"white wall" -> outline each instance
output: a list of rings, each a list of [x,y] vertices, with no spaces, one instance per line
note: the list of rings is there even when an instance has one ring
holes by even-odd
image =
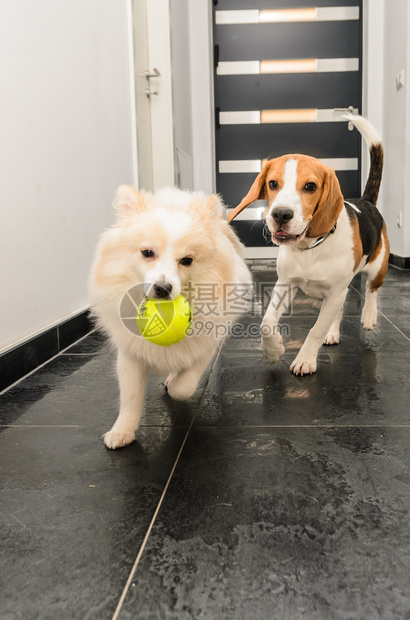
[[[207,0],[169,0],[170,8],[173,94],[174,140],[175,151],[180,150],[190,158],[190,163],[186,158],[181,162],[186,171],[182,170],[181,178],[190,181],[180,184],[185,188],[211,193],[215,192],[215,174],[213,70],[212,25],[212,4]],[[180,161],[177,152],[175,156],[177,178]]]
[[[408,225],[410,217],[410,203],[406,192],[407,178],[410,174],[409,125],[410,121],[408,85],[410,77],[408,62],[408,47],[409,43],[408,26],[408,0],[385,0],[384,21],[383,120],[385,155],[385,163],[383,183],[384,215],[386,220],[392,251],[395,255],[404,256],[410,256],[410,242]],[[406,85],[398,90],[396,86],[396,76],[404,69]],[[399,228],[396,223],[398,211],[403,211],[403,227]]]
[[[1,77],[0,122],[1,147],[0,152],[0,270],[1,292],[0,349],[4,349],[82,310],[88,305],[87,284],[88,273],[98,235],[112,220],[111,204],[117,185],[133,180],[126,0],[3,0],[0,4],[0,73]]]
[[[192,156],[192,117],[191,94],[191,75],[189,27],[189,0],[170,0],[171,47],[172,65],[173,98],[174,126],[174,136],[175,144],[188,154]]]
[[[215,192],[216,183],[215,178],[215,150],[214,146],[215,136],[213,84],[212,13],[212,3],[207,0],[189,0],[190,48],[190,53],[192,108],[193,171],[194,189],[210,193]]]
[[[192,120],[191,68],[189,9],[189,0],[170,0],[171,47],[172,73],[173,108],[174,141],[176,184],[184,189],[193,189],[193,176],[192,163],[193,153]]]
[[[409,90],[410,82],[410,9],[407,3],[407,49],[406,58],[407,64],[405,80],[406,102],[406,122],[404,139],[405,141],[405,168],[404,172],[405,178],[405,193],[403,209],[403,244],[402,255],[406,257],[410,257],[410,94]]]
[[[410,12],[407,0],[365,0],[364,5],[365,28],[364,45],[365,66],[364,79],[364,112],[379,130],[382,135],[385,151],[385,162],[379,206],[386,221],[391,245],[391,252],[398,256],[410,256],[410,99],[409,91],[410,77]],[[396,77],[402,69],[405,74],[405,86],[399,90],[396,86]],[[400,229],[397,224],[397,215],[400,210],[403,214],[403,225]]]
[[[149,56],[150,70],[155,67],[162,73],[160,78],[151,80],[151,89],[159,91],[159,96],[151,96],[151,131],[153,162],[153,184],[155,189],[174,184],[175,178],[172,91],[171,50],[170,13],[169,0],[146,0]]]

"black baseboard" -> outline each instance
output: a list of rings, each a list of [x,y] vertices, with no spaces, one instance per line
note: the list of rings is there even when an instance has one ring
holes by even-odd
[[[391,265],[400,269],[410,269],[410,257],[402,257],[392,254],[390,254],[389,259],[389,265]]]
[[[3,390],[66,348],[91,331],[94,327],[87,310],[42,333],[37,336],[6,352],[0,356],[0,391]]]

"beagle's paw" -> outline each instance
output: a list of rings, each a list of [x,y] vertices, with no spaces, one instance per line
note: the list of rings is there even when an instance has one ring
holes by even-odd
[[[303,376],[303,375],[312,374],[316,371],[317,366],[317,362],[316,357],[310,357],[306,355],[301,356],[299,353],[293,362],[290,367],[290,369],[293,374]]]
[[[285,351],[285,347],[284,347],[282,338],[279,334],[279,336],[268,336],[262,337],[262,349],[267,360],[272,364],[276,363],[283,355]]]
[[[372,330],[376,326],[377,322],[377,308],[368,308],[364,307],[362,313],[361,318],[361,322],[364,329],[368,330]]]
[[[135,433],[124,431],[117,431],[111,430],[104,434],[104,443],[106,447],[113,450],[119,448],[123,447],[132,443],[135,439]]]

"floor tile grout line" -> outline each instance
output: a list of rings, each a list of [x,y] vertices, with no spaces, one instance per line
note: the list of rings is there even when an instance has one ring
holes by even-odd
[[[410,338],[401,330],[378,308],[378,313],[390,323],[403,337],[409,341],[410,341]],[[351,288],[357,292],[362,298],[363,299],[365,299],[364,295],[359,291],[352,285],[351,284]]]
[[[383,424],[324,424],[227,424],[207,424],[202,422],[195,424],[195,428],[410,428],[410,424],[393,424],[389,423]],[[5,429],[9,428],[18,429],[43,428],[70,428],[78,430],[89,429],[111,428],[110,424],[9,424],[0,424],[0,429]],[[160,429],[167,428],[185,428],[188,430],[192,425],[192,420],[187,424],[141,424],[139,428],[142,430],[152,428],[156,428]],[[196,409],[194,416],[196,420]],[[197,403],[196,408],[201,404]]]
[[[288,424],[266,425],[229,425],[207,424],[198,423],[195,425],[195,429],[202,428],[237,429],[306,429],[317,429],[315,428],[334,429],[344,428],[353,429],[374,429],[378,428],[382,429],[399,428],[410,428],[410,424],[370,424],[366,425],[352,424]]]
[[[0,396],[4,394],[9,390],[17,386],[21,382],[26,379],[45,366],[60,356],[62,356],[67,349],[71,347],[80,342],[91,334],[98,330],[95,328],[89,332],[79,339],[73,343],[69,345],[64,349],[48,359],[43,363],[38,366],[28,373],[19,378],[19,379],[10,385],[5,388],[0,392]]]
[[[293,313],[281,316],[280,320],[282,322],[286,319],[292,318],[293,319],[317,319],[319,312],[319,308],[317,308],[317,312],[314,314],[303,314]],[[361,315],[359,311],[357,314],[343,314],[343,318],[360,318]],[[261,314],[256,317],[262,319],[264,315]],[[238,323],[240,320],[238,318]],[[254,317],[249,317],[252,318]]]
[[[283,428],[355,428],[361,429],[376,428],[410,428],[410,424],[265,424],[261,425],[227,424],[213,424],[197,423],[194,428],[226,428],[251,429],[258,428],[262,429]],[[110,428],[110,425],[49,425],[9,424],[0,424],[0,429],[5,429],[9,428],[16,429],[45,429],[49,428],[60,429],[97,429],[102,427]],[[160,429],[169,428],[190,429],[192,423],[184,425],[142,425],[138,428],[142,430],[155,428]]]
[[[46,424],[25,424],[1,423],[0,428],[12,428],[16,429],[39,428],[61,428],[84,429],[98,429],[105,428],[109,429],[112,428],[112,424],[92,424],[88,425],[82,424],[63,425],[63,424],[58,425]],[[156,428],[160,429],[167,428],[188,428],[190,423],[185,424],[164,424],[140,425],[140,429]]]
[[[23,429],[28,428],[26,429],[41,428],[66,428],[81,429],[88,428],[87,426],[81,425],[42,425],[36,424],[38,425],[30,424],[12,424],[4,423],[0,424],[0,428],[6,428]],[[89,427],[92,428],[94,427]]]
[[[60,354],[65,357],[72,356],[77,356],[81,357],[82,356],[86,356],[90,357],[95,356],[104,355],[104,353],[98,352],[93,352],[79,353],[71,352],[66,349],[62,352]],[[69,345],[71,346],[75,346],[75,342],[74,345]]]
[[[167,492],[187,441],[191,430],[194,424],[195,419],[201,404],[202,398],[208,384],[209,378],[219,357],[222,346],[220,346],[209,374],[208,379],[203,388],[201,396],[197,405],[190,423],[166,483],[150,523],[130,572],[114,613],[112,620],[117,620],[126,596],[136,572],[147,543],[165,498]]]
[[[143,553],[156,521],[175,471],[180,459],[180,457],[187,441],[192,425],[191,424],[186,433],[175,461],[162,493],[141,545],[133,565],[130,572],[126,583],[122,592],[115,611],[112,620],[116,620],[120,612],[131,584],[136,572]]]
[[[381,315],[406,339],[410,342],[410,338],[387,317],[383,312],[379,311]]]

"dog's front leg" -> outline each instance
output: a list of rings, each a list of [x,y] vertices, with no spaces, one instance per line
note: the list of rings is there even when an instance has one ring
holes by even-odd
[[[347,287],[342,293],[324,298],[322,304],[318,319],[313,327],[310,331],[304,343],[297,356],[291,365],[290,370],[297,375],[313,374],[316,370],[317,364],[317,354],[332,324],[342,309],[347,293]]]
[[[263,352],[270,363],[273,364],[279,360],[283,354],[285,350],[282,337],[278,330],[278,325],[280,318],[286,311],[292,302],[299,287],[289,282],[284,282],[278,281],[274,287],[269,305],[261,324],[262,346]]]
[[[177,400],[184,400],[192,396],[196,389],[199,381],[213,357],[215,352],[215,347],[211,350],[204,353],[202,358],[195,363],[189,368],[181,370],[177,373],[171,373],[168,377],[165,383],[165,387],[171,397]]]
[[[135,433],[138,428],[142,412],[148,368],[140,359],[130,356],[119,350],[117,361],[117,371],[120,389],[120,411],[118,417],[111,430],[104,435],[104,442],[107,447],[111,449],[122,447],[132,442],[135,438]]]

